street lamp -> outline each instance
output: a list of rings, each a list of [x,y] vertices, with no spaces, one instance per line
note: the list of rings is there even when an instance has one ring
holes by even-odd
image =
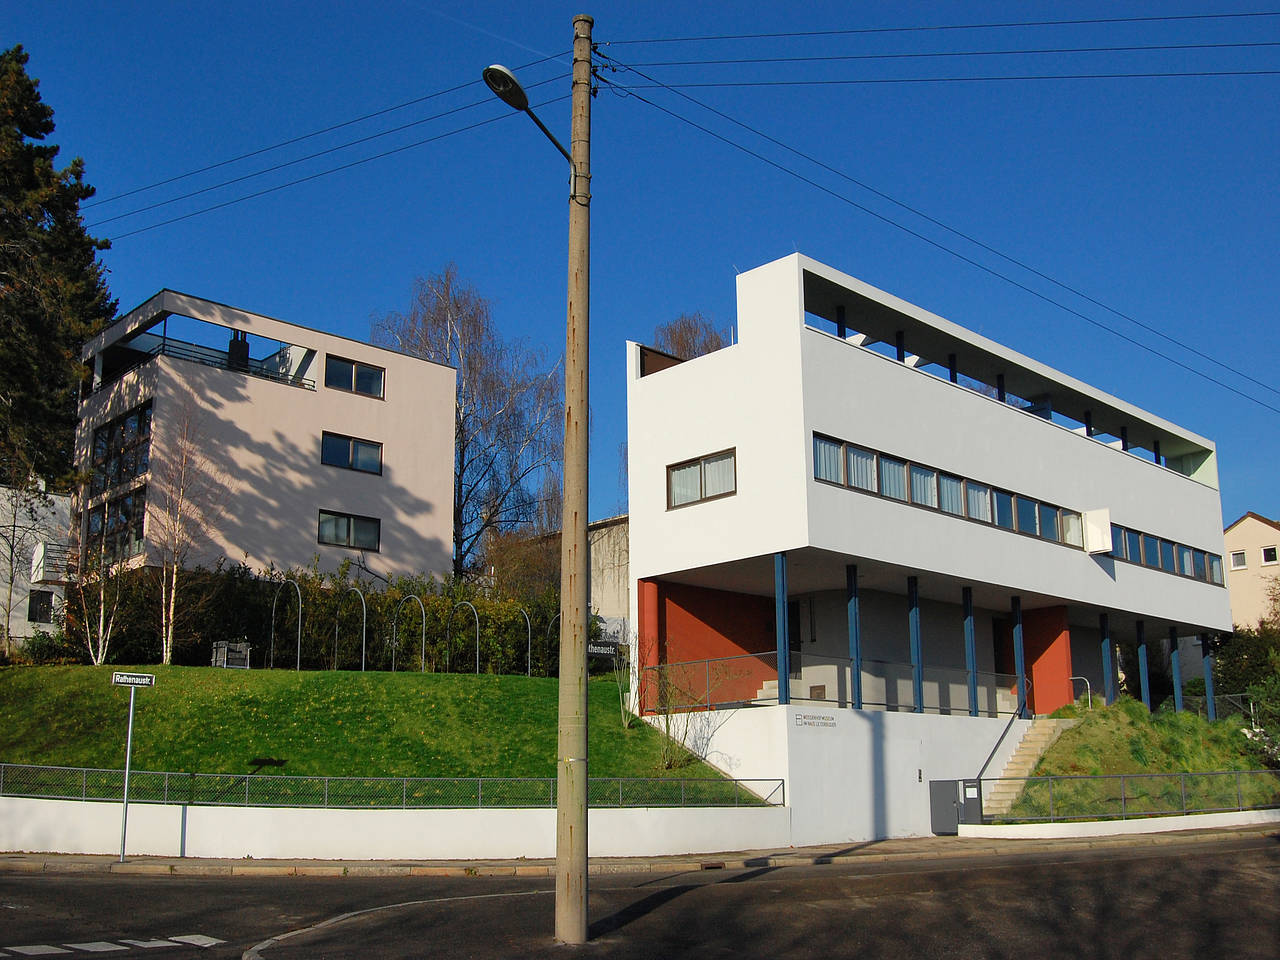
[[[591,38],[593,18],[582,14],[573,18],[573,49],[571,151],[567,151],[529,108],[528,96],[508,68],[495,64],[483,70],[483,79],[490,89],[513,109],[526,113],[569,162],[572,170],[570,203],[565,371],[564,494],[562,517],[561,618],[557,770],[556,898],[555,939],[572,945],[587,941],[587,692],[586,641],[588,625],[587,495],[588,485],[588,364]]]

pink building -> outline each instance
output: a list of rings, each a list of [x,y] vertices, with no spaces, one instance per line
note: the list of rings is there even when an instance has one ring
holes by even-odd
[[[81,356],[93,373],[83,388],[76,439],[76,463],[91,479],[73,509],[72,524],[83,544],[106,543],[108,555],[157,564],[165,518],[161,505],[172,499],[183,458],[190,466],[188,514],[195,526],[188,564],[211,564],[221,557],[260,569],[309,565],[317,556],[322,569],[333,569],[345,558],[358,559],[380,575],[446,572],[451,562],[454,372],[451,367],[164,289],[85,345]]]

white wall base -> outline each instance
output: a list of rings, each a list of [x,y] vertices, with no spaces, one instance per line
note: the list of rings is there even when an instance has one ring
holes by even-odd
[[[127,855],[273,859],[411,859],[416,860],[539,859],[555,857],[555,811],[551,809],[491,810],[325,810],[286,808],[186,806],[131,803],[129,809]],[[611,857],[675,855],[789,846],[791,811],[784,807],[744,807],[740,808],[658,808],[594,809],[589,812],[590,855]],[[16,852],[119,854],[121,804],[0,797],[0,850]]]
[[[959,825],[958,835],[964,837],[1038,839],[1048,839],[1145,834],[1201,829],[1280,823],[1280,810],[1247,811],[1141,818],[1107,821],[1081,821],[1066,823],[1052,823],[993,825]]]

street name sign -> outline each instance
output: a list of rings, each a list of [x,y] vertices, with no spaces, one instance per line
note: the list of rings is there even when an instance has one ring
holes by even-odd
[[[112,677],[112,684],[133,687],[151,687],[155,685],[155,675],[139,673],[121,672],[113,672]]]

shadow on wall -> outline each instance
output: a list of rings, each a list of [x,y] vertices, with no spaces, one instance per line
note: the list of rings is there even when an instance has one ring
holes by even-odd
[[[320,465],[319,436],[291,437],[278,428],[253,434],[234,419],[250,408],[249,379],[179,361],[169,361],[181,373],[181,380],[164,376],[157,391],[155,423],[162,434],[153,445],[152,478],[164,475],[164,457],[173,455],[174,418],[188,405],[201,422],[197,428],[215,471],[208,497],[220,506],[216,538],[203,537],[193,544],[188,563],[211,565],[225,550],[216,540],[241,551],[226,558],[232,563],[244,560],[251,566],[303,566],[319,553],[322,571],[335,569],[343,559],[359,557],[357,549],[317,543],[318,510],[325,509],[381,519],[380,553],[392,559],[400,570],[443,573],[449,569],[451,545],[438,537],[422,538],[411,526],[441,507],[395,481],[394,460],[381,475],[354,476],[352,471]],[[290,386],[265,384],[265,390],[295,390]],[[253,409],[255,417],[271,418],[271,410]]]

